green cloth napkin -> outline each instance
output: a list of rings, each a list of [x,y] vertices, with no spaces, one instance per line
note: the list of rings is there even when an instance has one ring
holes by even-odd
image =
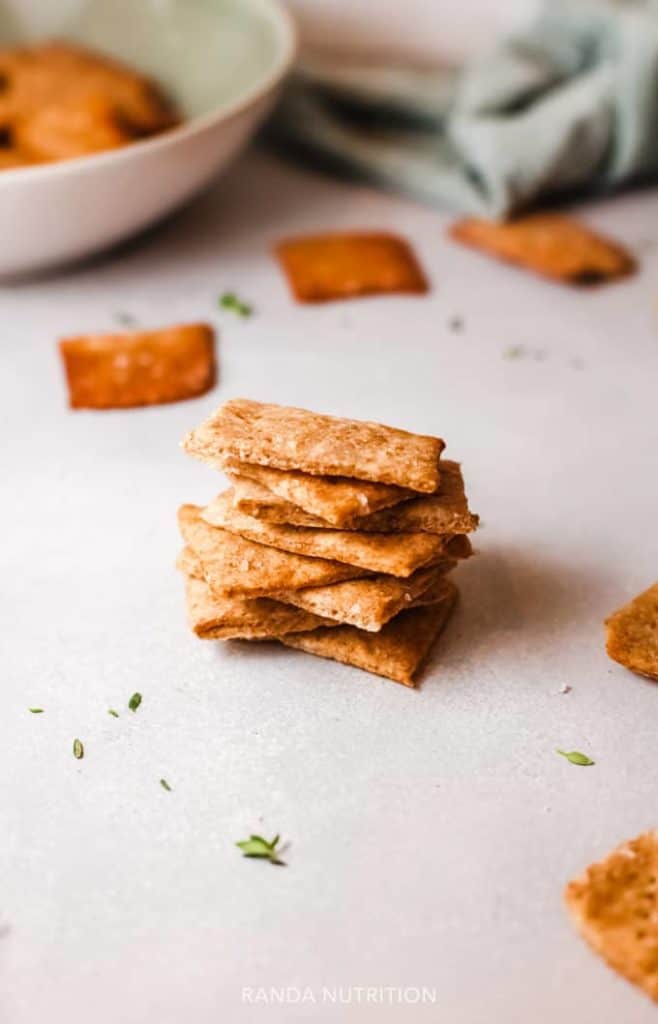
[[[551,0],[528,30],[504,40],[488,55],[457,71],[346,65],[307,59],[300,64],[269,128],[277,142],[327,168],[335,168],[438,205],[488,217],[505,217],[558,193],[573,190],[599,191],[658,177],[658,0]]]

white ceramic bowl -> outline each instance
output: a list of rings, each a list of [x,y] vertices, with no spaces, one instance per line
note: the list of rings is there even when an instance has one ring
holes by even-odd
[[[135,234],[177,208],[208,184],[245,144],[274,101],[278,87],[291,64],[296,44],[293,23],[275,0],[11,0],[0,0],[0,43],[4,45],[55,37],[76,40],[122,59],[157,78],[177,102],[186,118],[182,126],[172,131],[118,150],[69,161],[0,172],[0,276],[24,274],[88,256]]]

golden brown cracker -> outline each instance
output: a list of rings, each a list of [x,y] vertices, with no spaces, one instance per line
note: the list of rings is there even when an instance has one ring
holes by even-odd
[[[46,108],[64,107],[101,99],[110,104],[129,138],[151,135],[171,127],[177,122],[177,114],[172,103],[152,80],[122,63],[101,54],[70,43],[54,42],[34,46],[0,51],[0,74],[3,84],[0,100],[0,121],[3,125],[12,124],[17,117],[28,117]]]
[[[209,524],[232,532],[254,542],[309,557],[328,559],[374,572],[406,577],[417,569],[436,561],[443,555],[450,537],[424,533],[393,534],[367,533],[298,527],[270,523],[243,514],[233,507],[231,490],[220,495],[203,510],[202,517]]]
[[[4,146],[0,144],[0,171],[5,170],[10,170],[29,165],[37,162],[26,153],[18,149],[13,141]],[[0,136],[3,130],[0,127]]]
[[[232,499],[234,507],[241,513],[273,523],[318,528],[331,528],[331,524],[320,518],[310,514],[291,502],[273,493],[261,484],[247,478],[232,474],[228,474],[232,484]]]
[[[561,215],[536,213],[503,223],[470,218],[459,221],[450,228],[450,236],[457,241],[481,250],[505,261],[518,265],[555,280],[577,284],[594,283],[623,276],[632,272],[635,266],[632,256],[620,245],[588,229],[576,221]]]
[[[185,580],[188,623],[195,634],[203,639],[265,639],[293,632],[334,625],[331,621],[297,608],[266,598],[249,599],[237,596],[229,597],[216,596],[205,581],[193,575],[186,575]]]
[[[439,485],[439,459],[445,444],[440,438],[414,434],[372,422],[350,420],[315,413],[305,410],[235,398],[222,406],[204,423],[184,439],[183,446],[191,454],[221,469],[227,457],[285,470],[297,470],[317,476],[340,476],[393,485],[425,493],[435,492]]]
[[[432,646],[448,619],[457,595],[455,585],[450,585],[449,592],[441,602],[402,612],[385,625],[379,633],[366,632],[351,626],[341,626],[331,629],[322,628],[306,633],[297,633],[279,638],[285,645],[356,667],[409,686],[415,686],[414,679]]]
[[[409,244],[402,238],[382,232],[362,233],[335,233],[287,239],[277,244],[275,252],[297,302],[312,303],[376,294],[403,293],[424,293],[428,291],[426,278]]]
[[[71,408],[103,409],[122,408],[179,401],[203,394],[212,388],[215,378],[214,331],[206,324],[190,324],[156,330],[90,335],[67,338],[59,342],[66,373]]]
[[[338,477],[314,476],[294,470],[288,471],[243,462],[229,457],[220,466],[233,479],[249,480],[309,515],[338,528],[349,528],[357,518],[391,506],[416,495],[414,491],[389,485]]]
[[[469,510],[460,464],[449,460],[440,460],[440,484],[435,494],[418,497],[354,520],[353,528],[368,531],[416,532],[465,534],[475,531],[479,524],[479,517]]]
[[[366,575],[363,570],[322,559],[293,554],[247,540],[235,534],[208,525],[200,516],[201,509],[192,505],[183,505],[179,510],[178,517],[180,530],[184,541],[193,551],[202,564],[205,578],[215,594],[230,596],[240,594],[251,597],[266,596],[277,590],[295,590],[303,587],[318,586]]]
[[[636,673],[658,681],[658,581],[606,619],[606,647],[608,656]]]
[[[353,519],[347,528],[369,532],[389,532],[468,533],[477,529],[479,518],[469,511],[459,464],[442,459],[440,463],[441,480],[437,494],[404,501],[390,508]],[[317,516],[313,516],[255,482],[243,477],[230,475],[233,482],[234,505],[241,512],[270,522],[318,528],[330,528],[331,524]]]
[[[441,599],[447,592],[447,583],[444,574],[454,568],[456,562],[447,560],[434,568],[419,570],[406,580],[384,575],[294,591],[278,591],[270,595],[276,599],[344,624],[348,624],[369,632],[377,632],[395,615],[418,602],[431,603]]]
[[[19,151],[35,162],[45,162],[71,159],[124,146],[135,139],[121,123],[114,104],[101,96],[93,96],[63,103],[46,105],[25,115],[18,115],[13,123],[12,138]]]
[[[571,917],[582,936],[605,961],[628,980],[642,988],[651,999],[658,1003],[658,832],[651,831],[620,845],[603,860],[588,867],[581,877],[569,883],[565,892],[565,899]]]
[[[409,604],[410,608],[422,607],[439,603],[450,596],[455,586],[453,582],[440,575],[424,590],[415,597]]]

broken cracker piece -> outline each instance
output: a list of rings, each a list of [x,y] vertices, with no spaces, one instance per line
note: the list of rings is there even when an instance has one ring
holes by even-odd
[[[205,580],[193,575],[187,575],[185,580],[188,623],[195,634],[202,639],[267,639],[279,635],[316,628],[320,626],[332,627],[332,621],[277,601],[266,598],[220,597],[214,595]]]
[[[583,938],[612,968],[643,990],[654,1002],[658,1002],[658,832],[651,831],[620,845],[603,860],[588,867],[581,877],[569,883],[565,891],[565,900],[571,917]]]
[[[356,519],[367,514],[383,509],[415,496],[417,492],[395,486],[339,477],[315,476],[293,470],[282,470],[239,461],[229,457],[221,465],[231,480],[249,480],[315,519],[338,528],[350,528]],[[298,525],[312,525],[307,522]]]
[[[183,505],[178,512],[179,527],[185,543],[191,548],[203,566],[204,577],[215,594],[230,596],[240,594],[251,597],[267,596],[275,590],[284,589],[294,590],[303,587],[322,585],[367,575],[363,570],[318,558],[311,558],[282,551],[246,540],[238,535],[208,525],[200,516],[201,509],[193,505]]]
[[[609,657],[635,672],[651,679],[658,680],[658,581],[606,619],[606,647]]]
[[[412,433],[376,423],[344,419],[299,409],[235,398],[222,406],[204,423],[184,439],[183,446],[188,453],[218,468],[230,457],[246,462],[288,470],[297,470],[317,476],[340,476],[393,485],[425,493],[433,493],[439,486],[439,458],[445,446],[442,439]]]
[[[202,395],[213,387],[215,379],[214,332],[212,327],[198,323],[154,330],[80,336],[63,339],[59,344],[68,384],[70,407],[76,409],[113,409],[173,402]]]
[[[379,633],[366,632],[351,626],[340,626],[332,629],[322,628],[306,633],[297,633],[279,638],[283,644],[313,654],[338,661],[390,679],[408,686],[415,686],[414,679],[437,637],[445,625],[456,600],[457,591],[453,584],[449,584],[449,591],[445,598],[439,603],[402,612],[385,625]]]
[[[369,532],[421,532],[445,534],[468,533],[477,529],[479,518],[469,511],[459,464],[446,460],[440,460],[441,480],[437,494],[407,500],[373,514],[352,519],[347,529]],[[301,509],[297,506],[250,479],[231,475],[233,483],[234,505],[241,512],[274,523],[321,528],[332,528],[330,523]]]
[[[445,554],[447,545],[453,537],[424,533],[389,534],[297,527],[271,523],[245,515],[234,507],[231,490],[222,493],[201,512],[202,518],[212,526],[222,528],[254,542],[301,555],[332,560],[375,572],[407,577],[417,569],[435,562]]]
[[[335,233],[284,240],[277,245],[275,251],[295,298],[302,303],[315,303],[375,294],[408,293],[422,294],[428,291],[426,278],[409,244],[401,238],[387,233],[372,232],[368,233]]]
[[[634,259],[622,246],[588,229],[576,221],[561,215],[536,213],[503,223],[471,218],[459,221],[450,228],[450,236],[457,241],[555,280],[577,284],[587,284],[617,278],[631,273],[635,267]]]

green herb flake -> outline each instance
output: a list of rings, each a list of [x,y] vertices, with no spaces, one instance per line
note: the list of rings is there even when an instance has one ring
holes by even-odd
[[[558,748],[556,752],[567,759],[572,764],[580,766],[591,766],[596,763],[586,755],[578,751],[573,751],[567,752]]]
[[[142,695],[136,691],[131,697],[128,704],[129,709],[134,712],[138,709],[142,702]]]
[[[33,714],[39,714],[44,713],[44,709],[42,708],[34,708],[30,707],[31,708],[28,708],[29,712]]]
[[[108,715],[109,715],[115,718],[119,718],[120,717],[118,712],[114,709],[108,709]]]
[[[260,836],[252,834],[247,840],[237,842],[236,846],[241,849],[245,857],[267,859],[273,864],[280,866],[285,866],[285,863],[279,857],[276,848],[281,837],[277,834],[270,842]]]
[[[233,312],[238,316],[243,318],[247,318],[252,315],[253,307],[242,301],[234,292],[224,292],[219,299],[219,308]]]
[[[114,315],[115,321],[122,326],[127,327],[134,327],[138,325],[138,322],[135,316],[128,312],[124,311],[117,311]]]
[[[166,779],[162,778],[159,780],[161,786],[164,790],[168,792],[172,792],[172,788]]]
[[[80,740],[76,738],[73,743],[73,754],[75,758],[79,760],[84,757],[84,748],[83,744]]]

